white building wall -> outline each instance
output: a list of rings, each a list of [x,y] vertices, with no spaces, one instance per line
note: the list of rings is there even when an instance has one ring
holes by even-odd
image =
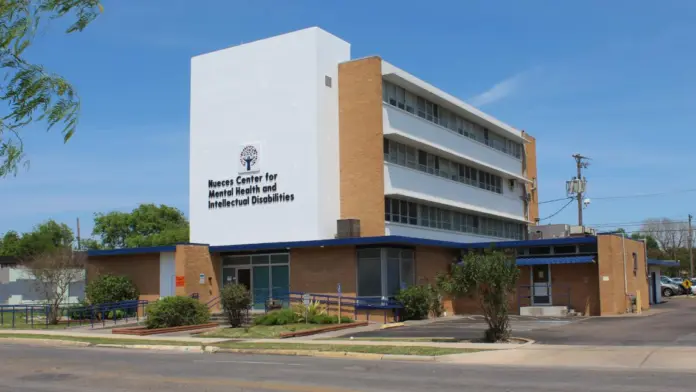
[[[337,64],[350,59],[350,45],[318,28],[311,28],[195,57],[191,61],[190,190],[191,241],[216,245],[322,239],[334,237],[339,212],[338,161]],[[239,156],[242,145],[252,144],[259,147],[258,174],[265,179],[258,185],[276,185],[278,189],[258,196],[277,193],[293,196],[292,201],[209,209],[209,180],[219,181],[236,180],[239,175]],[[325,74],[332,77],[333,88],[325,87]],[[265,173],[277,174],[277,181],[266,181]],[[215,188],[219,190],[234,189],[237,185]],[[226,200],[247,198],[236,194]]]
[[[160,297],[172,296],[175,295],[175,252],[161,252],[160,255],[160,293]]]
[[[391,222],[385,222],[385,229],[386,235],[402,236],[435,240],[446,241],[469,243],[495,241],[508,241],[511,239],[506,239],[452,231],[402,224]]]
[[[515,194],[515,191],[510,191],[504,182],[502,195],[441,177],[391,163],[384,163],[385,195],[392,196],[414,198],[432,203],[436,203],[440,206],[454,210],[464,210],[492,217],[516,221],[520,223],[525,223],[523,202],[520,197],[521,193]]]
[[[392,137],[396,140],[403,139],[410,141],[409,144],[423,147],[422,149],[427,149],[467,161],[483,169],[497,170],[499,175],[506,173],[511,177],[523,178],[522,161],[514,157],[458,134],[448,129],[387,104],[383,104],[383,114],[384,134],[388,137]]]

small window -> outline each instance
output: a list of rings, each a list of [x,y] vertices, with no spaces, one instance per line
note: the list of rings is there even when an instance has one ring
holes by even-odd
[[[554,249],[554,254],[575,254],[576,252],[576,246],[574,245],[571,245],[567,246],[555,246]]]
[[[329,76],[325,76],[325,83],[326,87],[332,88],[332,78]]]
[[[634,276],[637,276],[638,266],[637,254],[634,252],[632,253],[633,263],[633,270]]]

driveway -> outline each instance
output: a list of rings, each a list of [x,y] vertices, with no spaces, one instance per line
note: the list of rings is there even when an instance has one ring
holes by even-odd
[[[657,312],[651,315],[635,316],[576,318],[550,318],[511,316],[512,336],[535,339],[538,344],[627,346],[696,346],[696,299],[675,298],[664,304],[658,305],[653,309]],[[376,337],[381,338],[438,338],[477,339],[482,337],[486,325],[481,316],[470,316],[462,318],[453,319],[389,329],[357,333],[346,335],[358,338]]]

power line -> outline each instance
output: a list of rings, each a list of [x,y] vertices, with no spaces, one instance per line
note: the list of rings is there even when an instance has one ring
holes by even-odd
[[[573,198],[571,197],[566,197],[562,198],[556,199],[544,201],[542,202],[537,203],[539,204],[545,204],[560,201],[571,199]]]
[[[551,215],[545,218],[541,219],[538,221],[547,220],[557,215],[567,207],[574,201],[574,198],[570,198],[569,202],[566,204],[560,209]]]

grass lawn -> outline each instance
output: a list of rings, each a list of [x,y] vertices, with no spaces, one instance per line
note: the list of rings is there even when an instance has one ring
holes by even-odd
[[[215,346],[222,348],[240,349],[295,350],[342,352],[407,355],[437,356],[442,355],[468,353],[478,352],[484,350],[431,347],[397,346],[379,346],[357,345],[327,345],[313,344],[291,343],[266,343],[225,342],[215,344]]]
[[[75,336],[61,336],[47,335],[25,334],[4,334],[0,333],[0,339],[6,339],[19,338],[26,339],[49,340],[57,340],[83,342],[95,344],[113,344],[136,345],[165,345],[188,346],[201,346],[201,343],[195,342],[168,341],[162,340],[138,340],[134,339],[110,338],[81,337]]]
[[[330,326],[326,324],[312,324],[299,323],[295,324],[279,325],[269,326],[259,325],[246,328],[224,328],[198,335],[199,337],[214,338],[258,339],[267,338],[279,338],[281,333],[292,332],[314,329]]]

